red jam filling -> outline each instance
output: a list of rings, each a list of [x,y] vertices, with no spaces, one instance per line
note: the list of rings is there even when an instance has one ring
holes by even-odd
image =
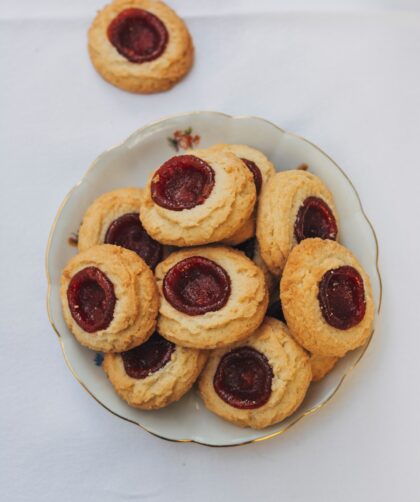
[[[152,13],[142,9],[134,8],[129,8],[120,12],[109,25],[107,31],[108,39],[120,54],[133,63],[142,63],[152,61],[158,58],[165,50],[169,37],[167,29],[161,20]]]
[[[85,331],[91,333],[108,328],[113,318],[116,299],[113,284],[102,271],[95,267],[91,266],[83,269],[78,272],[72,277],[67,290],[67,298],[70,311],[73,318],[80,327]]]
[[[246,165],[251,172],[252,173],[256,189],[257,195],[258,195],[261,189],[262,183],[262,177],[261,172],[257,165],[252,161],[248,159],[242,158],[241,159]]]
[[[328,205],[320,198],[311,196],[305,199],[297,214],[294,229],[295,239],[299,242],[307,238],[317,238],[335,240],[338,232],[337,224],[334,216]]]
[[[168,341],[155,332],[145,343],[128,351],[122,353],[121,355],[126,373],[131,377],[137,379],[143,379],[164,367],[171,359],[172,354],[175,350],[175,346],[172,342]]]
[[[250,347],[245,346],[232,350],[223,356],[218,366],[214,376],[213,384],[216,392],[221,399],[233,407],[241,409],[254,409],[263,406],[270,399],[273,374],[272,369],[265,355]]]
[[[326,322],[337,329],[346,330],[360,323],[365,314],[366,306],[363,279],[357,270],[350,266],[344,266],[327,271],[322,278],[319,284],[319,290],[318,299],[322,314]]]
[[[287,323],[286,322],[282,308],[281,301],[277,300],[271,304],[268,308],[266,314],[266,315],[277,319],[285,323]]]
[[[154,269],[161,258],[162,254],[162,248],[161,244],[151,238],[144,229],[139,218],[139,213],[127,213],[114,220],[110,225],[105,236],[105,243],[117,245],[126,248],[135,252],[145,261],[150,268]]]
[[[171,268],[167,273],[163,282],[163,292],[166,299],[173,307],[179,311],[191,316],[200,315],[210,312],[219,310],[224,307],[228,300],[231,292],[230,278],[226,271],[215,262],[206,258],[199,256],[193,256],[180,261]]]
[[[202,204],[209,196],[214,186],[215,180],[215,174],[211,166],[201,159],[192,155],[182,155],[171,158],[156,171],[151,184],[151,195],[154,202],[160,206],[170,210],[179,211],[186,209],[190,209]]]

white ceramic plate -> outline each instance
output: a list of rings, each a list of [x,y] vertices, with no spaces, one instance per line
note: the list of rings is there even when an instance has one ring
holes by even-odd
[[[252,117],[235,117],[213,112],[195,112],[164,119],[136,131],[123,143],[105,152],[94,161],[83,178],[70,192],[62,203],[51,230],[46,253],[46,264],[48,284],[48,312],[51,323],[59,338],[67,364],[75,377],[92,396],[109,411],[164,439],[184,442],[189,441],[215,446],[237,445],[269,438],[282,433],[301,418],[318,409],[333,396],[348,373],[363,355],[366,346],[347,355],[323,381],[312,385],[302,405],[295,414],[282,422],[261,431],[245,429],[229,424],[206,410],[194,388],[182,400],[162,410],[144,411],[131,408],[116,395],[100,366],[101,356],[79,345],[66,327],[61,311],[59,294],[60,274],[67,261],[77,252],[69,243],[69,237],[77,231],[85,210],[96,197],[107,191],[126,186],[144,186],[148,175],[175,153],[177,147],[182,151],[195,136],[195,146],[208,147],[219,142],[247,144],[263,151],[280,170],[292,169],[304,163],[325,182],[334,194],[341,224],[341,241],[354,252],[371,278],[375,303],[379,312],[381,297],[381,282],[378,267],[378,246],[374,231],[362,209],[359,198],[349,179],[333,160],[307,140],[286,132],[268,121]],[[182,135],[174,136],[175,131],[181,131]]]

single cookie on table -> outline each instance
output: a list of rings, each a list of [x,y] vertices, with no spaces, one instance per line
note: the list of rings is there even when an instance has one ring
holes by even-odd
[[[319,381],[325,377],[335,366],[340,359],[337,357],[326,356],[322,356],[315,354],[310,354],[310,361],[312,372],[312,381],[315,382]]]
[[[88,32],[88,49],[91,60],[96,70],[105,80],[122,89],[137,93],[154,93],[170,89],[187,74],[193,63],[194,50],[192,40],[187,27],[174,11],[161,1],[155,0],[116,0],[98,12]]]
[[[78,249],[83,251],[95,245],[104,243],[118,245],[136,252],[152,270],[162,258],[163,246],[148,235],[141,224],[139,215],[142,190],[137,188],[121,188],[104,194],[96,199],[85,212],[78,236]]]
[[[155,280],[152,271],[136,253],[117,246],[105,244],[94,246],[79,253],[70,260],[63,271],[61,279],[61,301],[64,318],[71,332],[81,344],[91,349],[106,352],[121,352],[132,348],[146,341],[155,329],[159,305],[159,297]]]
[[[262,271],[241,252],[225,247],[201,247],[175,252],[157,266],[155,274],[161,297],[160,314],[158,320],[158,330],[166,338],[183,346],[204,349],[210,349],[226,346],[249,336],[263,320],[268,301],[268,295]]]
[[[284,314],[291,333],[300,344],[311,353],[324,356],[343,357],[345,353],[362,345],[369,339],[373,329],[374,307],[369,277],[351,252],[343,246],[334,241],[316,238],[304,240],[293,249],[288,258],[280,283],[280,296]]]
[[[260,248],[262,257],[267,266],[274,275],[280,276],[284,267],[289,254],[293,247],[304,239],[318,237],[324,239],[336,240],[338,232],[338,219],[332,194],[319,178],[308,172],[300,170],[279,172],[271,177],[263,189],[259,199],[256,233]]]
[[[199,390],[206,407],[224,419],[241,426],[261,429],[281,421],[291,415],[301,404],[305,396],[311,380],[311,367],[307,354],[291,337],[286,326],[278,320],[266,317],[263,323],[251,337],[228,348],[216,350],[210,354],[208,362],[201,375],[199,382]]]
[[[119,396],[131,406],[143,409],[156,409],[164,407],[178,400],[189,391],[200,373],[207,359],[207,352],[178,346],[167,340],[155,332],[146,342],[126,352],[105,354],[104,358],[103,367],[111,383]]]
[[[178,246],[190,246],[217,242],[232,235],[248,220],[253,210],[256,199],[256,191],[252,174],[242,161],[233,154],[202,149],[192,151],[184,155],[175,156],[167,161],[150,177],[143,196],[140,214],[141,221],[148,234],[161,243]]]
[[[262,188],[271,176],[276,172],[274,166],[264,154],[258,150],[247,145],[233,144],[217,144],[211,148],[217,151],[228,152],[233,154],[240,158],[245,164],[252,174],[258,196]],[[249,239],[255,235],[255,211],[245,223],[235,234],[228,238],[223,240],[223,244],[232,245],[237,245]]]

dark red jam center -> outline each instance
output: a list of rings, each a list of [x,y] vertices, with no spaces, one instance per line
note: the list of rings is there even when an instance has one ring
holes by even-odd
[[[73,276],[69,284],[67,291],[67,295],[68,303],[72,317],[81,328],[85,331],[91,333],[107,328],[113,319],[114,309],[116,301],[113,284],[102,271],[93,266],[82,269]]]
[[[262,177],[261,172],[257,165],[252,161],[248,159],[242,158],[241,159],[246,165],[251,172],[253,176],[257,194],[260,192],[262,184]]]
[[[343,330],[348,329],[360,323],[365,314],[366,306],[363,279],[357,270],[350,266],[343,266],[338,268],[327,271],[322,278],[319,284],[319,291],[318,298],[322,314],[327,323],[336,328]]]
[[[171,360],[171,356],[175,349],[175,345],[171,342],[166,340],[156,332],[145,342],[145,343],[121,354],[125,370],[130,377],[138,379],[143,379],[162,368]]]
[[[139,218],[139,213],[128,213],[121,216],[112,222],[107,231],[105,237],[105,243],[117,245],[126,248],[135,252],[153,269],[161,259],[162,253],[162,248],[161,244],[151,238],[144,229]]]
[[[296,240],[299,242],[307,238],[317,238],[335,240],[338,232],[336,220],[329,206],[320,198],[311,196],[305,199],[297,214],[294,230]]]
[[[254,256],[255,248],[255,238],[251,238],[239,244],[234,246],[236,250],[237,249],[245,253],[246,256],[252,260]]]
[[[258,408],[265,404],[270,399],[273,374],[272,369],[265,355],[250,347],[245,346],[232,350],[223,356],[216,370],[213,383],[216,392],[221,399],[233,407],[241,409],[253,409]]]
[[[282,308],[281,301],[277,300],[271,304],[268,308],[266,314],[266,315],[277,319],[285,323],[287,323],[286,322]]]
[[[169,270],[166,275],[163,282],[163,292],[166,299],[175,309],[191,316],[204,314],[208,312],[220,310],[227,302],[229,298],[231,289],[229,276],[223,268],[213,261],[200,256],[193,256],[180,261]]]
[[[118,52],[130,61],[134,63],[141,63],[151,61],[157,58],[164,52],[169,38],[167,29],[161,20],[152,13],[142,9],[134,8],[130,8],[122,11],[117,15],[109,25],[107,31],[108,39]]]
[[[211,166],[201,159],[192,155],[183,155],[171,158],[166,162],[156,171],[151,184],[151,196],[155,203],[164,208],[176,211],[180,211],[186,209],[190,209],[202,204],[208,197],[212,191],[215,181],[215,174]]]

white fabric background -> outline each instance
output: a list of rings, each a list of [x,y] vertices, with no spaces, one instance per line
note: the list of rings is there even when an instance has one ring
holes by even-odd
[[[152,96],[129,95],[103,82],[92,69],[86,51],[86,29],[103,0],[54,1],[50,0],[2,2],[0,12],[0,168],[1,172],[0,221],[1,260],[0,300],[0,498],[5,501],[212,501],[418,501],[420,449],[419,335],[420,263],[419,211],[420,73],[420,4],[416,1],[294,2],[268,1],[203,1],[171,0],[171,5],[186,18],[197,47],[196,65],[186,80],[168,93]],[[148,122],[172,113],[203,109],[262,116],[317,143],[345,169],[356,186],[379,236],[384,290],[382,316],[377,333],[361,363],[330,404],[277,439],[244,447],[217,449],[164,442],[109,414],[85,393],[69,373],[46,315],[45,300],[44,252],[50,225],[63,197],[97,155]]]

